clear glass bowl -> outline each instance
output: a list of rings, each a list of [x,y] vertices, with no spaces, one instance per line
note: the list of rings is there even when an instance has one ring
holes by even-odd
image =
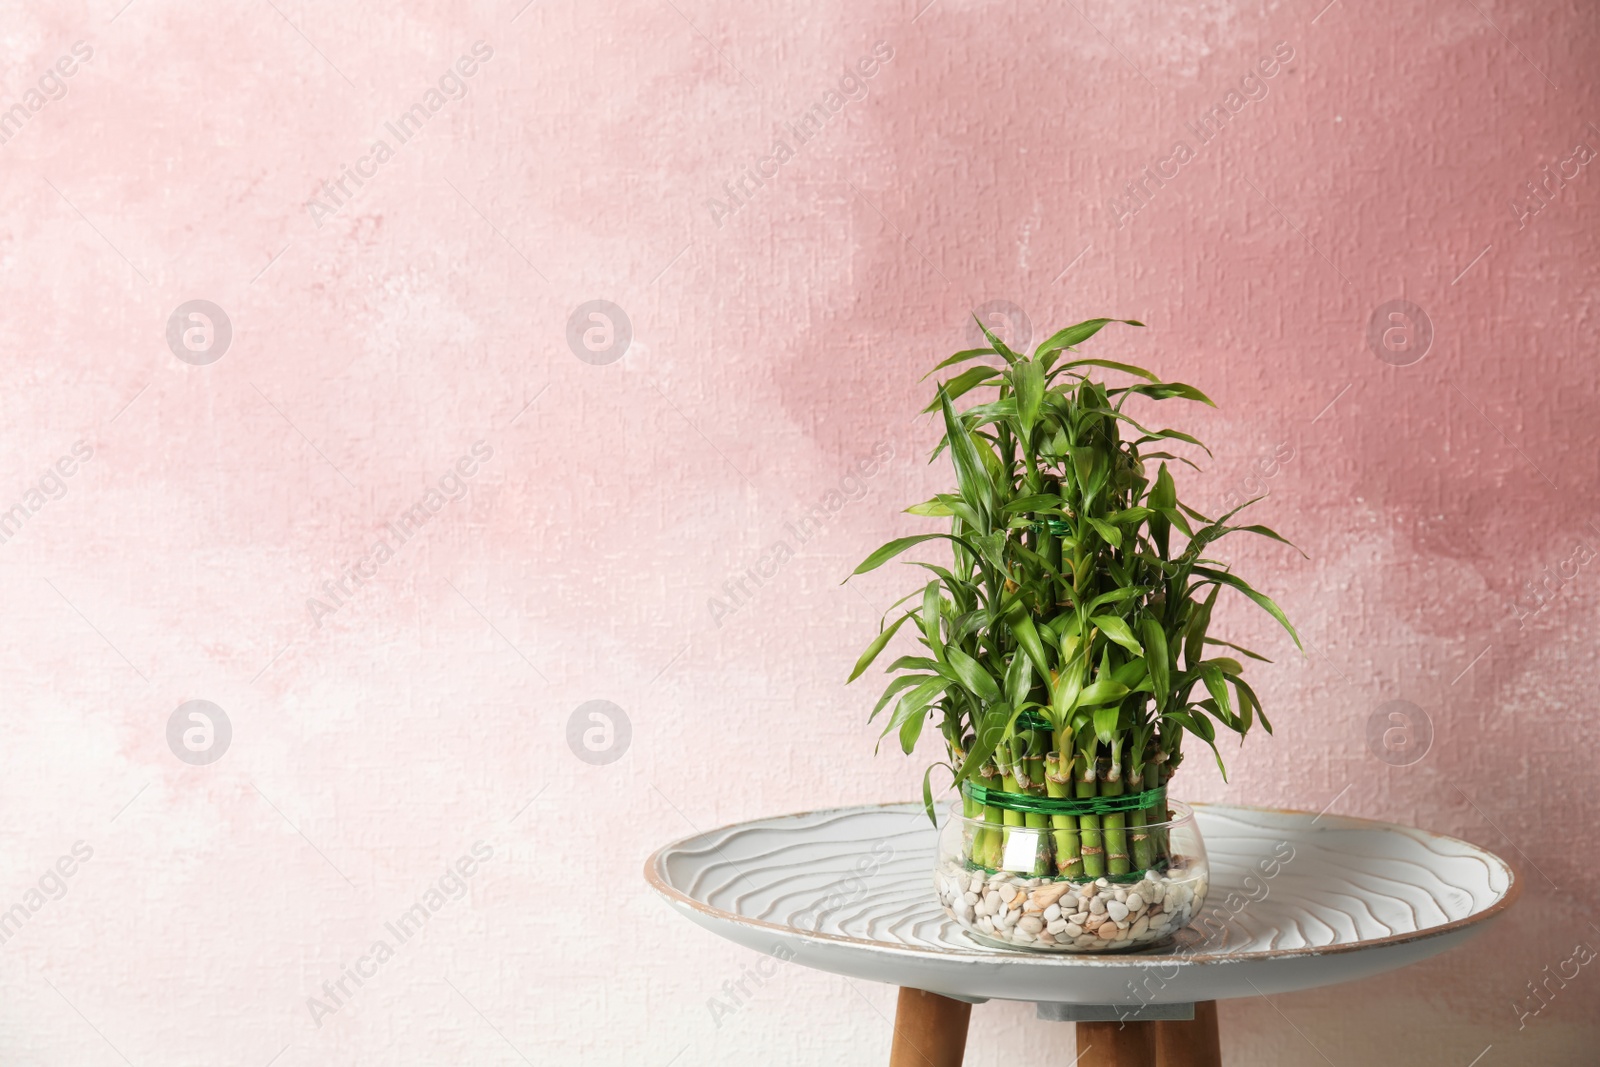
[[[1078,818],[1057,823],[1049,816],[1026,816],[1038,825],[1001,825],[983,818],[966,818],[958,802],[941,826],[934,882],[943,909],[977,941],[994,947],[1061,952],[1095,953],[1133,951],[1165,945],[1197,915],[1207,892],[1209,869],[1203,842],[1190,807],[1168,801],[1169,820],[1142,826],[1105,827],[1106,815],[1092,827]],[[1124,846],[1132,866],[1135,854],[1150,866],[1127,874],[1062,875],[1055,856],[1082,856],[1085,845],[1101,848],[1100,859]],[[976,862],[975,855],[995,865]]]

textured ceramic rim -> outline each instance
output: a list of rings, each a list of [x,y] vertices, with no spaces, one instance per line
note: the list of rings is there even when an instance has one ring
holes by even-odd
[[[648,884],[670,902],[724,922],[799,939],[863,947],[890,954],[983,963],[1003,959],[1045,966],[1098,966],[1125,967],[1132,963],[1225,964],[1248,960],[1284,960],[1366,950],[1427,940],[1489,921],[1508,909],[1520,896],[1522,885],[1515,868],[1502,858],[1463,839],[1379,820],[1283,808],[1247,808],[1235,805],[1189,803],[1195,809],[1258,811],[1333,820],[1352,828],[1366,827],[1422,835],[1431,841],[1450,841],[1467,848],[1492,868],[1497,864],[1509,880],[1505,891],[1486,908],[1467,917],[1417,931],[1343,944],[1306,948],[1208,954],[1127,952],[1119,953],[1065,953],[988,949],[966,950],[911,946],[802,930],[725,911],[689,897],[665,880],[664,856],[696,840],[761,821],[838,813],[916,809],[916,805],[903,802],[815,810],[732,824],[681,838],[656,850],[645,862],[643,873]]]

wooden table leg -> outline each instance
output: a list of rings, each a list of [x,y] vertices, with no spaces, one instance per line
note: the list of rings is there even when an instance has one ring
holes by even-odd
[[[1080,1022],[1076,1024],[1077,1054],[1076,1067],[1157,1067],[1155,1027],[1163,1024],[1152,1022]]]
[[[1157,1064],[1161,1067],[1221,1067],[1217,1007],[1216,1002],[1196,1002],[1193,1021],[1161,1021],[1153,1023],[1156,1035]]]
[[[902,987],[899,994],[890,1062],[890,1067],[962,1067],[972,1005],[914,988]]]

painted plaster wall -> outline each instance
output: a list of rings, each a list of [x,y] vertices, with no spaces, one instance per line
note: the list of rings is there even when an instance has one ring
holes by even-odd
[[[1243,611],[1229,617],[1279,660],[1255,675],[1280,729],[1233,756],[1231,782],[1191,760],[1187,796],[1391,817],[1478,840],[1516,861],[1529,883],[1520,909],[1466,951],[1376,982],[1222,1008],[1229,1063],[1592,1063],[1600,978],[1586,968],[1534,1016],[1528,991],[1596,930],[1594,648],[1597,448],[1596,19],[1588,5],[1445,0],[1394,5],[916,2],[238,3],[0,4],[1,106],[23,103],[0,145],[0,504],[26,519],[0,546],[6,774],[0,780],[0,907],[27,911],[0,948],[0,1063],[11,1064],[882,1063],[894,991],[787,967],[725,1014],[711,1005],[756,959],[671,916],[641,884],[640,861],[662,841],[753,815],[914,796],[922,761],[872,755],[871,693],[839,685],[878,615],[910,581],[892,570],[840,587],[861,554],[920,523],[899,510],[941,486],[920,375],[964,340],[968,311],[995,301],[1026,309],[1035,335],[1098,314],[1139,317],[1151,328],[1103,335],[1094,348],[1203,385],[1220,408],[1170,413],[1217,451],[1187,491],[1203,508],[1266,489],[1259,513],[1310,555],[1250,546],[1240,566],[1279,597],[1312,644],[1308,659]],[[1017,1005],[975,1014],[972,1064],[1071,1060],[1071,1034]],[[232,727],[222,758],[194,767],[168,746],[169,718],[187,700],[213,701]],[[598,352],[568,344],[568,319],[591,299],[622,308],[633,339]],[[621,709],[607,764],[568,738],[575,709],[597,699]],[[192,299],[213,301],[232,328],[225,352],[201,333],[169,346],[168,319]],[[1422,353],[1415,311],[1380,356],[1366,336],[1377,309],[1402,298],[1426,313],[1433,337]],[[804,144],[786,127],[871,60]],[[386,928],[420,900],[439,905],[403,944]],[[737,202],[724,190],[775,150],[789,148]],[[1394,700],[1413,705],[1408,730],[1374,747]],[[1207,140],[1199,120],[1217,106],[1229,121]],[[418,131],[388,127],[419,103]]]

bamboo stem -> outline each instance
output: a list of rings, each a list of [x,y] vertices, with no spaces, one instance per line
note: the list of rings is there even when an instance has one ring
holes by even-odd
[[[1164,869],[1170,865],[1171,857],[1170,827],[1165,825],[1171,821],[1171,811],[1167,796],[1163,795],[1162,799],[1152,810],[1152,821],[1162,824],[1153,834],[1155,845],[1156,863]],[[1169,762],[1165,751],[1157,754],[1153,772],[1154,776],[1154,783],[1166,787],[1176,766],[1175,762]]]
[[[1051,821],[1054,828],[1055,860],[1057,871],[1063,878],[1076,879],[1081,878],[1083,865],[1077,817],[1069,815],[1052,815]],[[1046,755],[1046,787],[1048,796],[1059,799],[1070,797],[1072,789],[1070,759],[1064,767],[1059,752],[1051,752]]]
[[[1155,864],[1156,843],[1146,827],[1148,813],[1147,809],[1137,809],[1129,813],[1130,834],[1135,868],[1142,871],[1152,869]],[[1128,778],[1128,786],[1134,792],[1141,792],[1145,787],[1144,766],[1139,766],[1130,772]]]
[[[1019,764],[1015,757],[1015,745],[1021,741],[1016,738],[1001,742],[997,749],[997,755],[1001,758],[1002,786],[1003,791],[1014,794],[1021,792],[1017,777],[1017,768]],[[999,869],[1011,845],[1011,828],[1022,828],[1024,824],[1023,813],[1007,808],[1002,810],[1002,819],[1005,829],[1002,833],[1000,852],[1001,856],[993,866]]]
[[[1130,871],[1128,836],[1126,832],[1127,816],[1125,812],[1113,812],[1104,817],[1106,857],[1106,867],[1108,875],[1124,875]],[[1112,755],[1101,788],[1101,796],[1116,797],[1124,794],[1121,761],[1122,742],[1116,739],[1111,746]]]
[[[1078,817],[1081,836],[1081,855],[1083,862],[1083,876],[1088,879],[1099,878],[1105,874],[1105,860],[1100,815],[1085,814]],[[1075,784],[1075,796],[1080,799],[1090,798],[1098,795],[1093,747],[1078,756],[1079,768]]]
[[[1028,750],[1023,762],[1028,784],[1025,790],[1029,795],[1042,798],[1047,795],[1045,776],[1045,750],[1047,743],[1043,731],[1031,730],[1028,736]],[[1035,878],[1049,873],[1051,862],[1051,836],[1044,832],[1050,824],[1049,817],[1042,813],[1025,813],[1025,826],[1038,831],[1035,835],[1035,863],[1031,873]]]
[[[974,841],[974,860],[977,866],[997,870],[1002,853],[1002,830],[1003,816],[1002,809],[994,805],[986,805],[983,810],[983,818],[986,826],[979,834],[980,841]],[[999,790],[1001,783],[996,766],[991,762],[981,768],[980,783],[986,790]]]

